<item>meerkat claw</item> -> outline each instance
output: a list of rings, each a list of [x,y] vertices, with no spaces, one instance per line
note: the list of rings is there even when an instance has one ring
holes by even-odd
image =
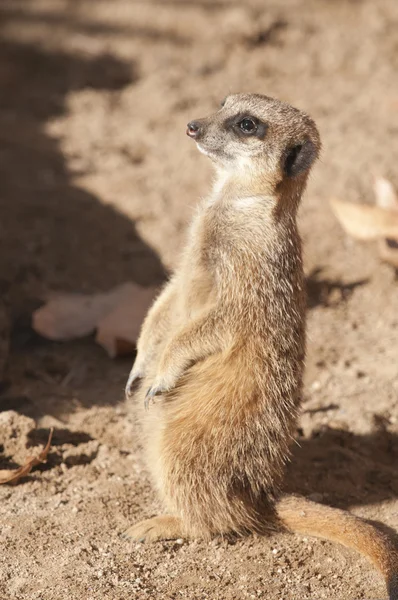
[[[152,403],[152,398],[148,396],[146,396],[144,402],[144,407],[146,411],[148,411],[151,403]]]
[[[131,397],[136,390],[138,386],[140,381],[143,377],[143,374],[140,372],[134,372],[132,371],[129,376],[125,389],[125,394],[126,398],[131,398]]]
[[[152,386],[147,390],[144,402],[145,409],[148,410],[151,404],[155,402],[154,398],[163,394],[168,391],[168,390],[160,386]]]
[[[152,398],[152,397],[160,395],[168,391],[166,388],[159,386],[155,386],[149,388],[146,393],[146,397],[148,397]]]

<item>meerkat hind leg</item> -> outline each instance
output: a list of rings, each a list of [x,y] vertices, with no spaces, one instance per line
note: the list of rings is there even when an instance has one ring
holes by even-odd
[[[162,540],[168,540],[186,537],[186,533],[184,532],[181,519],[171,515],[162,515],[141,521],[130,527],[124,532],[123,536],[141,542],[152,542]]]

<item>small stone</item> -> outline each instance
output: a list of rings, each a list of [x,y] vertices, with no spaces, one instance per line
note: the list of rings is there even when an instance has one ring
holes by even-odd
[[[319,493],[313,493],[309,495],[308,494],[308,499],[312,500],[311,501],[320,503],[323,499],[323,495]],[[303,538],[307,541],[308,541],[307,538]]]

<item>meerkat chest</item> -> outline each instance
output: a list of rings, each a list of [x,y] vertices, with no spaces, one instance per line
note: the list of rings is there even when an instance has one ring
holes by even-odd
[[[183,320],[190,319],[194,319],[196,315],[214,303],[216,297],[212,275],[198,262],[188,260],[185,266],[179,274],[179,285],[180,293],[178,297],[178,312]]]
[[[206,253],[204,249],[206,242],[204,238],[203,224],[199,218],[191,228],[188,244],[186,246],[183,253],[180,267],[177,272],[177,276],[179,291],[177,304],[178,308],[178,312],[182,319],[195,318],[195,315],[213,304],[216,298],[216,288],[214,274],[206,258]]]
[[[261,268],[263,239],[266,234],[263,215],[258,197],[235,198],[227,203],[211,202],[201,208],[191,226],[186,247],[185,247],[177,274],[179,289],[177,305],[181,319],[194,318],[197,313],[216,304],[224,293],[231,298],[231,290],[235,293],[244,288],[246,280],[250,279],[253,290],[255,286],[254,278]]]

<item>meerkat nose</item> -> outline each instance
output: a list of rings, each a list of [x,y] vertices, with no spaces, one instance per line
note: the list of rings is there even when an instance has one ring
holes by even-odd
[[[193,138],[197,137],[200,131],[200,124],[194,121],[190,121],[192,122],[188,123],[186,132],[189,137]]]

